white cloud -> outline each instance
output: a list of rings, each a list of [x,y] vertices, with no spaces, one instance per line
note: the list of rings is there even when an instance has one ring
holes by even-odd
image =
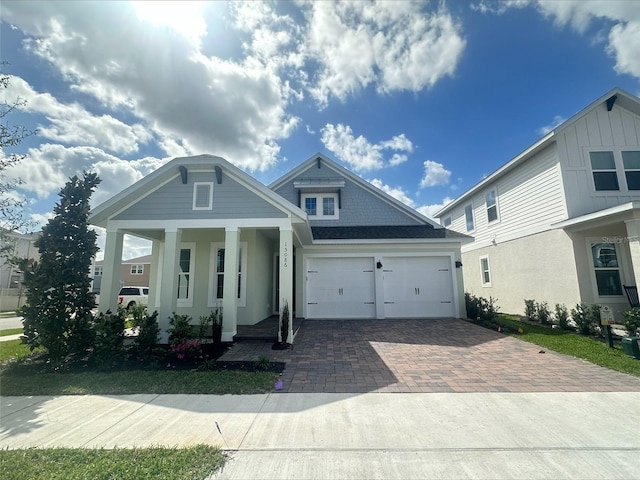
[[[95,146],[117,153],[129,153],[138,151],[139,143],[146,143],[151,139],[151,135],[141,124],[128,125],[108,115],[94,116],[78,103],[64,104],[60,102],[49,93],[37,93],[24,79],[11,75],[6,94],[25,100],[25,104],[20,108],[25,111],[44,115],[51,124],[38,126],[38,135],[52,140],[68,144],[79,144]]]
[[[509,8],[522,8],[526,6],[533,6],[546,17],[552,19],[555,24],[560,27],[569,25],[581,34],[585,33],[594,19],[605,19],[610,26],[609,41],[605,51],[616,59],[615,70],[619,73],[624,73],[640,78],[640,9],[637,2],[632,0],[617,0],[595,1],[573,0],[554,1],[534,0],[513,0],[496,5],[482,1],[475,6],[479,11],[502,14]]]
[[[416,204],[401,187],[391,187],[383,183],[380,179],[375,178],[369,181],[370,183],[401,202],[413,208]]]
[[[114,111],[125,109],[147,124],[159,137],[170,139],[164,142],[171,149],[179,139],[186,152],[219,154],[239,166],[255,170],[265,170],[276,161],[279,151],[278,141],[289,136],[299,120],[286,111],[288,99],[292,93],[287,83],[255,57],[248,57],[239,62],[202,55],[197,46],[182,36],[168,35],[166,28],[160,28],[140,19],[129,4],[118,2],[87,2],[75,3],[50,1],[39,3],[37,8],[30,2],[3,3],[3,20],[17,25],[29,38],[25,44],[29,52],[54,65],[75,90],[92,96]]]
[[[372,144],[362,135],[355,137],[350,126],[340,124],[336,125],[328,124],[321,131],[321,140],[326,148],[357,171],[379,169],[385,166],[384,150],[392,150],[394,153],[388,164],[392,166],[398,165],[406,161],[407,157],[403,152],[409,153],[413,152],[413,143],[402,134],[391,139]]]
[[[389,92],[398,90],[419,91],[434,84],[443,77],[453,74],[465,46],[460,27],[443,5],[435,12],[427,12],[424,4],[409,2],[308,2],[305,12],[309,25],[307,50],[320,65],[311,93],[321,105],[326,105],[331,96],[342,99],[372,84],[380,92]]]
[[[166,160],[151,158],[145,158],[137,160],[122,160],[94,147],[65,147],[61,145],[44,144],[36,148],[29,149],[26,158],[16,165],[11,173],[24,179],[24,184],[20,186],[20,190],[33,192],[40,198],[46,198],[60,190],[71,176],[80,174],[84,171],[95,171],[102,180],[92,198],[92,205],[96,205],[108,199],[163,164]]]
[[[421,188],[441,185],[445,185],[449,182],[451,175],[451,171],[445,169],[442,164],[430,160],[424,161],[424,175],[420,183]]]
[[[420,213],[428,217],[433,219],[435,214],[440,210],[450,203],[453,199],[445,196],[441,203],[437,204],[424,205],[417,208],[416,210]]]
[[[538,134],[543,136],[547,134],[552,131],[561,124],[565,122],[567,119],[561,116],[557,115],[555,115],[551,123],[542,127],[541,127],[536,131]]]

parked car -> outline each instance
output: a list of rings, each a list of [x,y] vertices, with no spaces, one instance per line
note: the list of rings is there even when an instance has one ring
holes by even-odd
[[[122,287],[118,295],[118,305],[128,309],[137,304],[148,306],[148,299],[149,287],[139,286],[126,286]]]

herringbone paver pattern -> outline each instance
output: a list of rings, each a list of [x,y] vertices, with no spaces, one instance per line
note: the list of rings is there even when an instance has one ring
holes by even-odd
[[[237,343],[220,360],[257,360],[262,354],[272,361],[284,361],[287,365],[282,377],[285,392],[325,392],[329,393],[372,392],[483,392],[640,391],[640,378],[615,372],[575,358],[548,351],[541,353],[541,347],[456,319],[410,319],[404,320],[305,320],[296,337],[293,350],[273,351],[270,344],[252,343]]]

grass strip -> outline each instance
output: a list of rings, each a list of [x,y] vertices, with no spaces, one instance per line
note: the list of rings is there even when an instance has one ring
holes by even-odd
[[[7,336],[12,335],[21,334],[25,331],[24,330],[23,328],[15,328],[11,329],[6,329],[0,330],[0,336]]]
[[[160,394],[254,394],[270,392],[280,375],[273,372],[250,372],[238,370],[193,371],[181,370],[172,371],[156,370],[129,370],[105,372],[86,371],[60,372],[50,372],[42,371],[42,367],[18,362],[3,366],[0,375],[0,394],[6,396],[43,395],[102,395],[137,394],[141,393]]]
[[[515,330],[522,329],[522,334],[515,333],[511,334],[520,339],[560,353],[586,360],[590,362],[620,372],[640,376],[640,360],[625,355],[620,346],[616,345],[612,348],[597,340],[568,331],[520,322],[517,316],[502,314],[498,314],[495,321],[502,326]]]
[[[0,478],[18,480],[46,479],[51,480],[116,480],[202,480],[220,468],[223,463],[223,455],[219,448],[205,445],[197,445],[180,449],[163,447],[124,449],[81,449],[59,448],[4,450],[0,451]]]
[[[25,359],[32,354],[28,345],[22,343],[21,339],[15,339],[17,340],[0,341],[0,362],[5,362],[8,360],[13,359],[20,361]],[[39,349],[34,350],[38,351]]]

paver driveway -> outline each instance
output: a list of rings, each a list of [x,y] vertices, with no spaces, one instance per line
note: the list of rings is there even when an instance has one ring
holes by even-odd
[[[285,361],[287,365],[282,377],[285,392],[313,392],[340,393],[377,391],[382,392],[581,392],[640,391],[640,378],[612,371],[582,360],[548,351],[541,353],[541,347],[456,319],[406,319],[400,320],[305,320],[298,331],[293,349],[286,351],[271,351],[271,344],[237,343],[220,360],[257,360],[262,354],[273,361]]]

